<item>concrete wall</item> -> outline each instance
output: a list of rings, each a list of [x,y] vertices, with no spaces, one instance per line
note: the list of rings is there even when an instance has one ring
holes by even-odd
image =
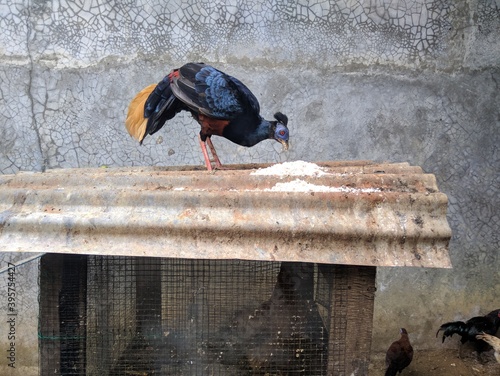
[[[446,320],[465,318],[500,307],[500,259],[498,255],[500,218],[500,4],[499,0],[329,1],[161,1],[157,0],[126,2],[102,1],[0,1],[0,173],[9,174],[22,170],[39,171],[50,168],[110,166],[202,164],[197,138],[198,126],[188,115],[179,116],[140,146],[128,136],[123,124],[129,100],[145,85],[159,81],[171,69],[189,61],[204,61],[240,78],[259,98],[263,115],[269,118],[278,109],[290,116],[291,150],[282,153],[279,144],[269,141],[250,149],[213,137],[223,163],[269,162],[362,159],[412,163],[437,176],[440,189],[449,196],[449,218],[454,234],[450,247],[453,270],[379,268],[373,343],[374,351],[384,351],[401,326],[406,326],[417,349],[442,346],[434,336],[439,325]],[[20,287],[33,303],[23,306],[24,317],[36,328],[37,298],[29,278],[38,268],[35,260],[23,266],[27,277]],[[32,341],[32,330],[22,331],[22,343]],[[23,366],[36,366],[36,355],[26,357]],[[2,255],[1,270],[14,255]],[[0,349],[7,347],[6,335],[1,334]],[[2,291],[7,282],[4,272],[0,280]]]

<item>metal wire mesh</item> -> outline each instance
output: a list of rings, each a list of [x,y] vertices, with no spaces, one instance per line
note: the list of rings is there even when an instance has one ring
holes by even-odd
[[[328,334],[325,324],[329,319],[329,292],[324,274],[314,264],[224,260],[203,260],[133,257],[46,255],[41,262],[41,310],[40,321],[41,375],[86,375],[322,375],[326,375]]]
[[[86,292],[87,264],[85,256],[69,255],[62,257],[55,255],[47,255],[41,258],[40,285],[40,330],[39,334],[41,357],[43,363],[41,369],[41,375],[76,375],[85,374],[86,358],[85,348],[86,344]]]

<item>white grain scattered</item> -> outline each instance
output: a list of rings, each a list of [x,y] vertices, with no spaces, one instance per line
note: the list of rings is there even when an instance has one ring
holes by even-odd
[[[283,177],[286,176],[319,176],[326,175],[325,169],[313,163],[303,161],[299,161],[287,162],[276,164],[266,168],[259,169],[251,173],[251,175],[270,175]]]
[[[289,182],[277,183],[271,188],[266,189],[265,191],[286,192],[329,192],[352,193],[371,193],[380,192],[380,189],[376,188],[354,188],[342,186],[338,187],[334,187],[322,185],[315,185],[299,179],[294,180]]]

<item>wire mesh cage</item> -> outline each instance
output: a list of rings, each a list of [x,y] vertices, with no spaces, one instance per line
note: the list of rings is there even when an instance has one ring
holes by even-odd
[[[40,323],[41,375],[48,375],[263,375],[326,375],[330,310],[329,269],[311,263],[269,262],[233,260],[207,260],[106,256],[50,255],[42,257],[40,279]]]

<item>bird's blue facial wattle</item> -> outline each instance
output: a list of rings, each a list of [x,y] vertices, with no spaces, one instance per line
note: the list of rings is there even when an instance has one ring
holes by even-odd
[[[276,126],[274,138],[283,145],[284,150],[288,150],[289,132],[288,128],[283,124],[279,122],[278,122]]]

